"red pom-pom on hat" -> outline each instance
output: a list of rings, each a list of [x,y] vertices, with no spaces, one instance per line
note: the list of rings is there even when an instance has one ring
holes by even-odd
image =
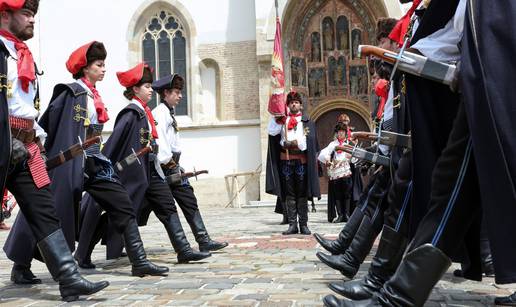
[[[66,63],[66,67],[69,72],[74,75],[78,73],[79,72],[81,68],[85,67],[87,64],[87,53],[92,44],[96,42],[94,41],[91,42],[86,44],[80,47],[73,52],[72,53]]]

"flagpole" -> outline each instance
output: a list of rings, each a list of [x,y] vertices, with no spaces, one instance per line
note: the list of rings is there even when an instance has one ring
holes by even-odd
[[[276,18],[279,18],[278,2],[278,0],[275,0],[275,4]]]

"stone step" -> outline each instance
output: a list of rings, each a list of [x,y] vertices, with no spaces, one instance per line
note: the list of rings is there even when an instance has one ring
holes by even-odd
[[[250,201],[246,204],[241,207],[244,208],[251,208],[270,207],[275,207],[277,201],[273,200],[265,200],[263,201]],[[314,203],[317,207],[322,206],[326,206],[327,204],[327,194],[323,194],[320,200],[315,199]],[[311,205],[311,202],[309,202],[309,205]]]

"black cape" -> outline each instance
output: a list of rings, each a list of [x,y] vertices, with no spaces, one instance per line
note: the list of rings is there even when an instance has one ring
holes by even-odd
[[[133,152],[132,149],[136,152],[145,146],[146,143],[142,141],[149,132],[148,123],[145,112],[133,104],[130,104],[117,115],[113,132],[104,146],[102,152],[114,165],[128,156]],[[144,197],[150,181],[150,163],[148,155],[139,156],[140,163],[134,163],[119,174],[120,181],[127,191],[129,196],[132,201],[139,225],[142,226],[146,224],[151,210],[144,203]],[[102,211],[99,206],[87,192],[81,205],[81,210],[82,216],[81,225],[90,225],[87,227],[82,227],[79,241],[79,245],[87,247],[90,243],[96,228],[91,226],[103,227],[103,225],[98,225]],[[107,246],[107,259],[119,258],[123,245],[122,238],[115,230],[114,226],[108,225],[105,233],[104,240]]]
[[[487,225],[496,274],[496,283],[516,283],[516,244],[509,239],[516,233],[516,136],[516,106],[514,99],[516,92],[514,81],[516,74],[516,36],[516,24],[512,21],[516,20],[516,2],[511,0],[491,1],[481,1],[475,0],[468,3],[462,47],[461,83],[467,117],[473,144],[473,148],[479,181],[484,214]]]
[[[320,168],[317,159],[317,155],[320,150],[319,147],[315,125],[306,115],[302,116],[303,127],[308,129],[308,133],[306,137],[307,147],[307,179],[308,183],[307,188],[307,198],[320,198],[320,188],[319,184]],[[266,170],[266,193],[278,196],[284,201],[285,199],[284,190],[282,187],[280,173],[280,157],[281,147],[280,143],[281,137],[280,135],[274,136],[269,136]],[[274,212],[283,213],[282,208],[276,208]]]
[[[47,152],[47,157],[53,157],[61,151],[65,151],[72,145],[78,143],[78,135],[83,141],[85,137],[84,119],[79,117],[86,117],[87,99],[87,91],[80,85],[76,83],[69,84],[59,84],[55,86],[51,100],[48,107],[42,116],[38,123],[48,134],[45,143],[45,148]],[[75,243],[77,232],[78,207],[82,197],[84,175],[83,161],[82,157],[77,157],[48,172],[51,182],[50,188],[53,195],[57,216],[60,220],[62,229],[71,252],[75,250]],[[23,214],[20,212],[6,241],[4,247],[7,257],[17,263],[29,263],[33,256],[41,260],[36,248],[36,242],[31,230]]]

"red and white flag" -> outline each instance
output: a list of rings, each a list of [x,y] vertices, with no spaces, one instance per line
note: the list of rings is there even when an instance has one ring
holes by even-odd
[[[284,64],[283,59],[283,52],[281,40],[281,24],[278,16],[276,19],[276,28],[274,46],[271,63],[271,89],[268,107],[268,112],[274,116],[286,116],[285,86]]]

